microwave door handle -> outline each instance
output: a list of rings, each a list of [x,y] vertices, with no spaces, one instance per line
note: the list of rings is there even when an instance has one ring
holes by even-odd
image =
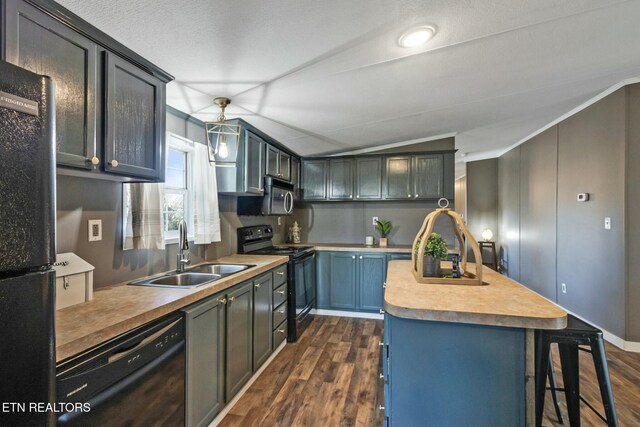
[[[293,206],[293,196],[291,192],[287,192],[285,198],[285,211],[288,215],[289,214],[292,212]],[[289,201],[288,206],[287,205],[287,200]]]

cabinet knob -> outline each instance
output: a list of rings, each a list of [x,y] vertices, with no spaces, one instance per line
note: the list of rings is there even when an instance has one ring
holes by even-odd
[[[352,257],[352,259],[354,259],[355,261],[356,258],[354,254]]]
[[[408,196],[408,198],[411,198],[412,197],[410,193]]]
[[[227,301],[225,298],[220,298],[222,299],[218,299],[218,301],[219,303],[224,305],[225,303],[226,305]]]
[[[114,168],[118,167],[119,164],[117,160],[113,160],[108,163]]]
[[[259,289],[261,285],[260,283],[257,283],[253,286],[257,289]]]
[[[361,196],[357,195],[356,198],[359,198]]]
[[[415,194],[414,198],[415,197],[416,199],[419,195],[420,194]]]
[[[87,160],[94,166],[95,166],[99,165],[100,161],[100,159],[98,157],[94,156]]]
[[[228,302],[230,303],[234,301],[235,299],[235,297],[231,296],[228,298]]]
[[[350,195],[349,198],[353,198],[353,195]]]
[[[359,256],[359,259],[362,260],[363,258],[363,256]]]

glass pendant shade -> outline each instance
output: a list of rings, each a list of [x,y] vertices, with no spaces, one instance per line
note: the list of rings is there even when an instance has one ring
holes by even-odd
[[[215,122],[204,122],[207,139],[209,157],[209,161],[216,166],[234,166],[236,162],[239,142],[239,137],[241,130],[241,125],[238,123],[230,123],[225,121],[224,111],[226,107],[231,101],[227,98],[217,98],[213,101],[222,109],[220,114]]]

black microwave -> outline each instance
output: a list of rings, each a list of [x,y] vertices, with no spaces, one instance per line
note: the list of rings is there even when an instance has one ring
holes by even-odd
[[[291,183],[270,177],[265,177],[264,188],[265,193],[264,196],[258,196],[238,197],[237,210],[237,215],[266,216],[280,216],[289,215],[292,213],[294,201],[294,187]]]

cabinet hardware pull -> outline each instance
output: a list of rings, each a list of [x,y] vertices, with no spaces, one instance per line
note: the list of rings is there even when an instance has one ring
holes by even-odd
[[[350,195],[349,198],[353,198],[353,195]]]
[[[379,310],[380,314],[383,314],[384,316],[385,312],[383,309],[381,309]]]
[[[68,276],[64,276],[63,279],[63,287],[65,290],[69,288],[70,286],[70,280]]]
[[[355,255],[354,256],[353,254],[352,259],[356,260],[354,259],[356,258]]]
[[[378,345],[380,346],[384,346],[385,345],[384,342],[380,341],[379,341]]]
[[[380,379],[384,379],[384,374],[382,373],[380,373],[379,376]]]
[[[359,198],[361,196],[357,195],[356,198]]]
[[[384,411],[385,409],[385,407],[381,405],[379,405],[379,410]]]
[[[410,193],[408,196],[408,198],[411,198],[412,197]]]
[[[363,258],[363,256],[359,256],[359,259],[362,260]]]
[[[87,160],[94,166],[95,166],[99,165],[100,161],[100,159],[98,157],[94,156]]]
[[[228,298],[228,302],[230,303],[234,301],[235,299],[235,297],[231,296]]]
[[[114,159],[110,163],[110,165],[114,168],[118,167],[118,161]]]
[[[284,314],[285,312],[285,310],[281,309],[277,311],[279,312],[277,313]]]
[[[285,330],[283,329],[278,329],[277,331],[281,333],[285,333]]]
[[[224,305],[225,304],[227,303],[227,299],[225,298],[220,298],[222,299],[218,299],[218,301],[219,303]]]
[[[415,194],[414,198],[415,197],[416,199],[419,195],[420,194]]]
[[[277,291],[278,294],[283,295],[285,294],[285,291],[281,290],[282,291]]]
[[[260,283],[257,283],[253,286],[257,289],[259,289],[261,285]]]
[[[284,276],[284,272],[280,271],[276,272],[276,274],[280,276]]]

